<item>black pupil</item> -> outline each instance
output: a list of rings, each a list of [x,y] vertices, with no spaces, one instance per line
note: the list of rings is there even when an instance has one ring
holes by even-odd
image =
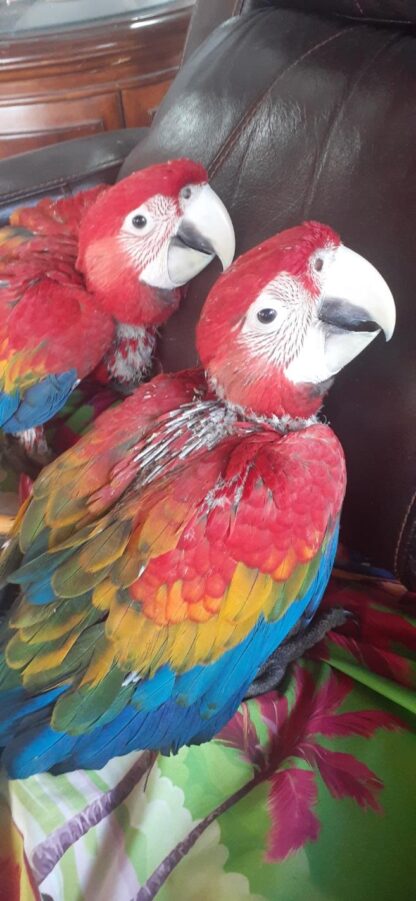
[[[322,258],[318,257],[315,261],[314,267],[316,271],[320,272],[322,269],[324,264]]]
[[[189,187],[185,187],[182,192],[182,195],[184,199],[189,199],[191,195],[191,188]]]
[[[266,324],[271,322],[275,319],[277,314],[276,310],[270,308],[266,308],[261,310],[257,313],[257,318],[262,324]]]
[[[133,217],[132,222],[133,226],[136,228],[142,228],[146,225],[147,221],[145,216],[138,214]]]

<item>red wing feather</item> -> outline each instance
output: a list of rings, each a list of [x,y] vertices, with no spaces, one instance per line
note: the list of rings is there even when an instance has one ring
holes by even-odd
[[[7,393],[26,388],[46,375],[75,369],[79,379],[91,371],[99,361],[112,340],[114,328],[111,318],[94,308],[92,298],[85,289],[82,276],[75,268],[78,249],[78,230],[81,217],[106,187],[98,187],[58,201],[46,199],[34,206],[17,210],[11,215],[11,225],[0,231],[0,387]]]

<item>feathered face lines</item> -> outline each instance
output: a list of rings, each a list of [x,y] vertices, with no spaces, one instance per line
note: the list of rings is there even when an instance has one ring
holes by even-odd
[[[235,238],[231,219],[223,203],[207,182],[207,173],[202,166],[189,160],[178,160],[153,166],[133,174],[103,192],[89,210],[81,223],[77,267],[83,274],[89,291],[94,294],[96,302],[122,323],[147,327],[157,326],[166,320],[175,310],[180,300],[180,288],[198,275],[217,254],[225,269],[232,262],[235,248]]]
[[[246,347],[250,354],[257,360],[261,358],[267,366],[285,367],[294,359],[301,347],[308,327],[313,315],[312,299],[299,279],[284,273],[272,281],[250,307],[241,325],[238,342]],[[248,367],[246,376],[250,377],[250,367]]]
[[[131,211],[122,224],[118,240],[123,250],[135,266],[138,276],[142,275],[144,268],[155,260],[163,248],[167,249],[167,243],[169,239],[175,232],[182,213],[178,204],[175,199],[161,194],[157,194],[139,207]]]
[[[324,246],[313,252],[302,270],[295,273],[281,272],[266,285],[231,329],[231,339],[226,346],[226,357],[220,364],[215,390],[222,399],[232,398],[244,406],[242,395],[249,396],[252,407],[271,414],[276,411],[281,416],[287,412],[287,399],[282,403],[287,370],[300,354],[310,327],[318,319],[318,311],[325,283],[326,272],[334,256],[336,245],[326,242]],[[291,412],[298,417],[305,413],[302,403],[299,408],[291,403]],[[276,408],[268,406],[272,397],[279,398]],[[319,399],[313,401],[313,408],[319,406]],[[234,389],[238,384],[237,395]],[[304,415],[309,415],[309,408]]]
[[[222,202],[206,181],[186,183],[176,195],[157,192],[139,206],[129,211],[121,223],[118,240],[124,258],[132,266],[138,280],[147,285],[159,289],[172,291],[186,283],[203,269],[216,254],[225,268],[231,264],[235,248],[235,236],[229,215]]]
[[[201,360],[218,395],[225,400],[255,414],[306,419],[317,411],[334,376],[372,341],[381,329],[388,340],[393,333],[395,318],[394,300],[382,276],[368,261],[343,245],[338,236],[327,226],[309,222],[277,235],[240,257],[228,273],[220,278],[207,298],[197,330],[197,341]]]
[[[337,249],[337,244],[326,241],[324,245],[315,249],[298,273],[282,272],[272,279],[250,306],[241,323],[239,339],[256,361],[256,372],[259,358],[268,366],[273,366],[284,371],[300,353],[310,325],[317,320],[319,305],[324,291],[327,274],[332,263]],[[250,378],[250,365],[246,375]]]

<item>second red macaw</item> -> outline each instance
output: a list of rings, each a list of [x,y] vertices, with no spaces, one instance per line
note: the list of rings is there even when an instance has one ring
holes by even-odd
[[[61,200],[43,200],[32,208],[21,209],[12,215],[9,226],[0,231],[0,426],[6,433],[22,435],[30,446],[34,428],[44,425],[64,404],[76,385],[104,359],[106,371],[117,382],[137,385],[149,369],[157,328],[174,312],[180,301],[181,287],[203,269],[217,253],[225,267],[231,263],[235,247],[233,227],[223,203],[208,184],[204,166],[184,159],[160,164],[135,173],[111,187],[102,185]]]

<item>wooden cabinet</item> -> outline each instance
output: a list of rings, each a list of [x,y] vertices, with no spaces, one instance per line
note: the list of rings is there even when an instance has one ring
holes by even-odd
[[[0,105],[0,158],[9,155],[71,138],[87,136],[101,131],[120,128],[125,125],[118,92],[71,98],[70,94],[62,101],[53,100],[29,101],[8,106]]]
[[[122,91],[122,104],[125,123],[126,127],[133,127],[137,125],[145,125],[149,124],[160,103],[168,89],[171,80],[164,79],[156,83],[149,85],[146,89],[138,87],[131,87],[127,88]]]
[[[179,67],[193,0],[176,0],[158,6],[156,10],[142,16],[130,16],[56,32],[10,39],[0,39],[0,158],[60,141],[123,127],[148,125]]]

